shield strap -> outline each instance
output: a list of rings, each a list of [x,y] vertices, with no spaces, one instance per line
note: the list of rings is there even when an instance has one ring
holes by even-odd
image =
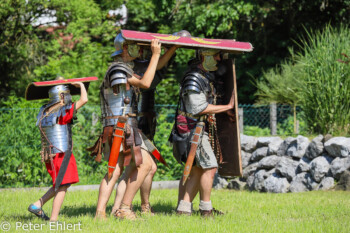
[[[147,148],[155,158],[166,166],[168,167],[167,163],[166,162],[158,150],[151,141],[151,140],[148,139],[145,134],[141,132],[141,135],[144,142]]]
[[[203,129],[205,125],[205,123],[203,122],[198,122],[196,126],[194,134],[192,139],[191,142],[190,150],[188,155],[183,174],[183,181],[182,185],[184,185],[187,179],[190,174],[193,163],[195,156],[196,151],[198,147],[198,144],[201,142]]]
[[[57,176],[55,182],[55,193],[58,190],[62,182],[66,172],[71,156],[72,152],[72,132],[71,127],[68,127],[68,137],[69,139],[67,151],[65,152],[64,157]]]
[[[124,137],[125,128],[127,120],[127,118],[125,117],[120,116],[115,127],[115,130],[113,134],[113,141],[109,158],[108,167],[108,180],[110,180],[116,167],[118,160],[120,149],[121,144]]]

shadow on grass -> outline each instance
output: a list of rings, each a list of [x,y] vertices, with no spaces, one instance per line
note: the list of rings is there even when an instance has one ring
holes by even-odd
[[[61,209],[60,213],[69,217],[84,216],[84,215],[92,217],[96,216],[95,215],[96,209],[96,205],[86,206],[76,206],[72,205],[74,206],[65,206]]]
[[[22,215],[23,214],[19,215],[18,214],[16,215],[5,215],[0,217],[6,219],[6,221],[11,221],[9,222],[14,221],[29,222],[29,221],[34,219],[38,219],[38,217],[31,213],[27,211],[27,212]]]
[[[65,206],[61,209],[60,214],[65,215],[68,217],[84,216],[94,217],[95,215],[96,209],[96,205],[86,206],[87,205],[81,206],[77,206],[73,205],[71,206]],[[171,202],[168,202],[164,203],[156,203],[152,204],[152,208],[156,213],[161,214],[170,215],[175,213],[175,207]],[[141,211],[141,204],[137,204],[133,206],[134,211]],[[110,213],[112,207],[107,207],[106,212],[107,214]]]

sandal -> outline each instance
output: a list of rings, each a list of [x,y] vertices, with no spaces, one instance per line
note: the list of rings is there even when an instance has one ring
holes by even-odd
[[[34,214],[38,217],[42,219],[48,221],[46,220],[50,220],[50,219],[44,212],[41,207],[38,207],[32,204],[28,207],[28,211]]]
[[[136,220],[137,218],[135,213],[130,209],[126,209],[122,208],[124,209],[118,209],[114,214],[114,216],[118,219],[119,219]]]
[[[155,213],[152,208],[150,204],[149,203],[147,204],[141,204],[141,214],[143,215],[147,215],[154,216],[155,214]]]

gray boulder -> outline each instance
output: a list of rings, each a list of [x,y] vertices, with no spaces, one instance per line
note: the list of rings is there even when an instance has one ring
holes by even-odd
[[[222,189],[227,187],[228,183],[226,179],[221,177],[217,172],[214,177],[213,186],[214,189]]]
[[[256,149],[257,143],[257,138],[252,136],[247,136],[243,134],[240,135],[241,142],[241,146],[242,150],[244,150],[246,152],[252,152]]]
[[[280,177],[275,173],[271,175],[264,181],[265,190],[268,192],[275,193],[284,193],[288,192],[290,184],[286,178]]]
[[[251,158],[250,157],[250,162],[254,162],[258,161],[267,156],[267,153],[268,147],[262,147],[260,148],[259,148],[253,152]]]
[[[312,160],[313,159],[319,156],[324,150],[324,146],[323,142],[324,138],[323,135],[319,135],[313,139],[307,148],[305,153],[305,157],[306,157]]]
[[[236,178],[232,180],[228,183],[227,187],[228,189],[239,190],[243,190],[245,188],[246,184],[246,182],[244,182],[240,179],[238,178]]]
[[[269,169],[273,168],[278,164],[281,159],[281,157],[274,155],[270,156],[268,156],[260,160],[258,164],[258,168],[261,169]]]
[[[271,138],[271,142],[268,145],[268,155],[277,155],[279,147],[280,147],[283,142],[283,140],[279,137],[269,137]]]
[[[286,155],[295,158],[299,158],[303,157],[309,144],[309,139],[303,136],[299,135],[297,138],[290,143],[286,151]]]
[[[350,191],[350,171],[344,171],[340,177],[340,179],[335,188],[337,190],[339,190]]]
[[[350,138],[342,137],[336,137],[329,139],[324,145],[325,149],[328,153],[330,156],[337,157],[349,157],[350,155]]]
[[[329,190],[333,188],[335,183],[334,182],[334,178],[332,177],[325,177],[321,182],[319,186],[318,185],[318,190]]]
[[[331,169],[330,167],[333,177],[337,180],[339,180],[341,174],[346,170],[350,168],[350,157],[344,158],[340,158],[338,157],[334,159],[331,164]]]
[[[253,191],[254,190],[253,186],[254,180],[255,178],[253,173],[252,175],[250,175],[247,179],[247,183],[246,181],[247,186],[249,189],[249,190]]]
[[[254,175],[254,179],[252,185],[252,189],[256,190],[257,191],[265,191],[265,188],[264,183],[265,179],[271,175],[275,172],[275,169],[272,169],[268,171],[261,169],[263,170],[260,170],[256,171]]]
[[[313,178],[316,182],[320,182],[323,178],[328,172],[330,168],[330,163],[329,158],[328,160],[326,156],[320,156],[316,158],[312,160],[312,161],[310,164],[310,172]]]
[[[258,166],[258,162],[254,162],[256,163],[253,163],[249,165],[244,169],[243,170],[243,178],[247,179],[247,178],[255,172]]]
[[[317,190],[319,185],[319,183],[318,183],[312,178],[311,174],[307,173],[305,177],[306,177],[306,186],[310,191],[315,190]]]
[[[290,144],[291,144],[296,141],[296,138],[291,137],[287,137],[280,145],[277,151],[277,155],[280,156],[284,156],[288,155],[286,154],[288,147],[289,149]]]
[[[277,137],[259,137],[257,143],[257,147],[260,148],[258,147],[263,147],[267,146],[272,142],[278,140],[278,139],[281,140],[281,138]]]
[[[249,165],[249,161],[252,155],[251,153],[246,152],[242,150],[241,152],[242,166],[243,169]]]
[[[310,165],[311,161],[307,158],[304,155],[299,161],[299,163],[297,169],[297,173],[299,173],[308,172],[310,169]]]
[[[267,172],[264,170],[261,170],[257,171],[254,175],[254,179],[252,185],[252,189],[258,191],[263,191],[264,189],[264,183],[265,179],[264,174]]]
[[[298,162],[293,160],[290,158],[286,157],[282,157],[280,161],[277,165],[276,168],[276,172],[285,177],[289,180],[287,181],[292,181],[293,179],[296,175],[296,170],[298,166]]]
[[[304,192],[308,191],[308,189],[306,185],[307,183],[307,175],[306,171],[295,176],[290,184],[290,186],[289,188],[291,192]]]

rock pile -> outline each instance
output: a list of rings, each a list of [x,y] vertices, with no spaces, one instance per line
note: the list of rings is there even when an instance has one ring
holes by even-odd
[[[342,186],[335,189],[350,189],[350,138],[343,137],[325,138],[321,135],[317,136],[310,143],[309,139],[303,136],[289,137],[283,140],[279,137],[262,137],[258,138],[250,136],[241,135],[242,162],[243,170],[243,177],[232,180],[227,186],[227,188],[238,189],[248,188],[250,190],[265,192],[281,193],[292,192],[301,192],[313,190],[326,190],[334,188],[335,181],[341,181]]]

